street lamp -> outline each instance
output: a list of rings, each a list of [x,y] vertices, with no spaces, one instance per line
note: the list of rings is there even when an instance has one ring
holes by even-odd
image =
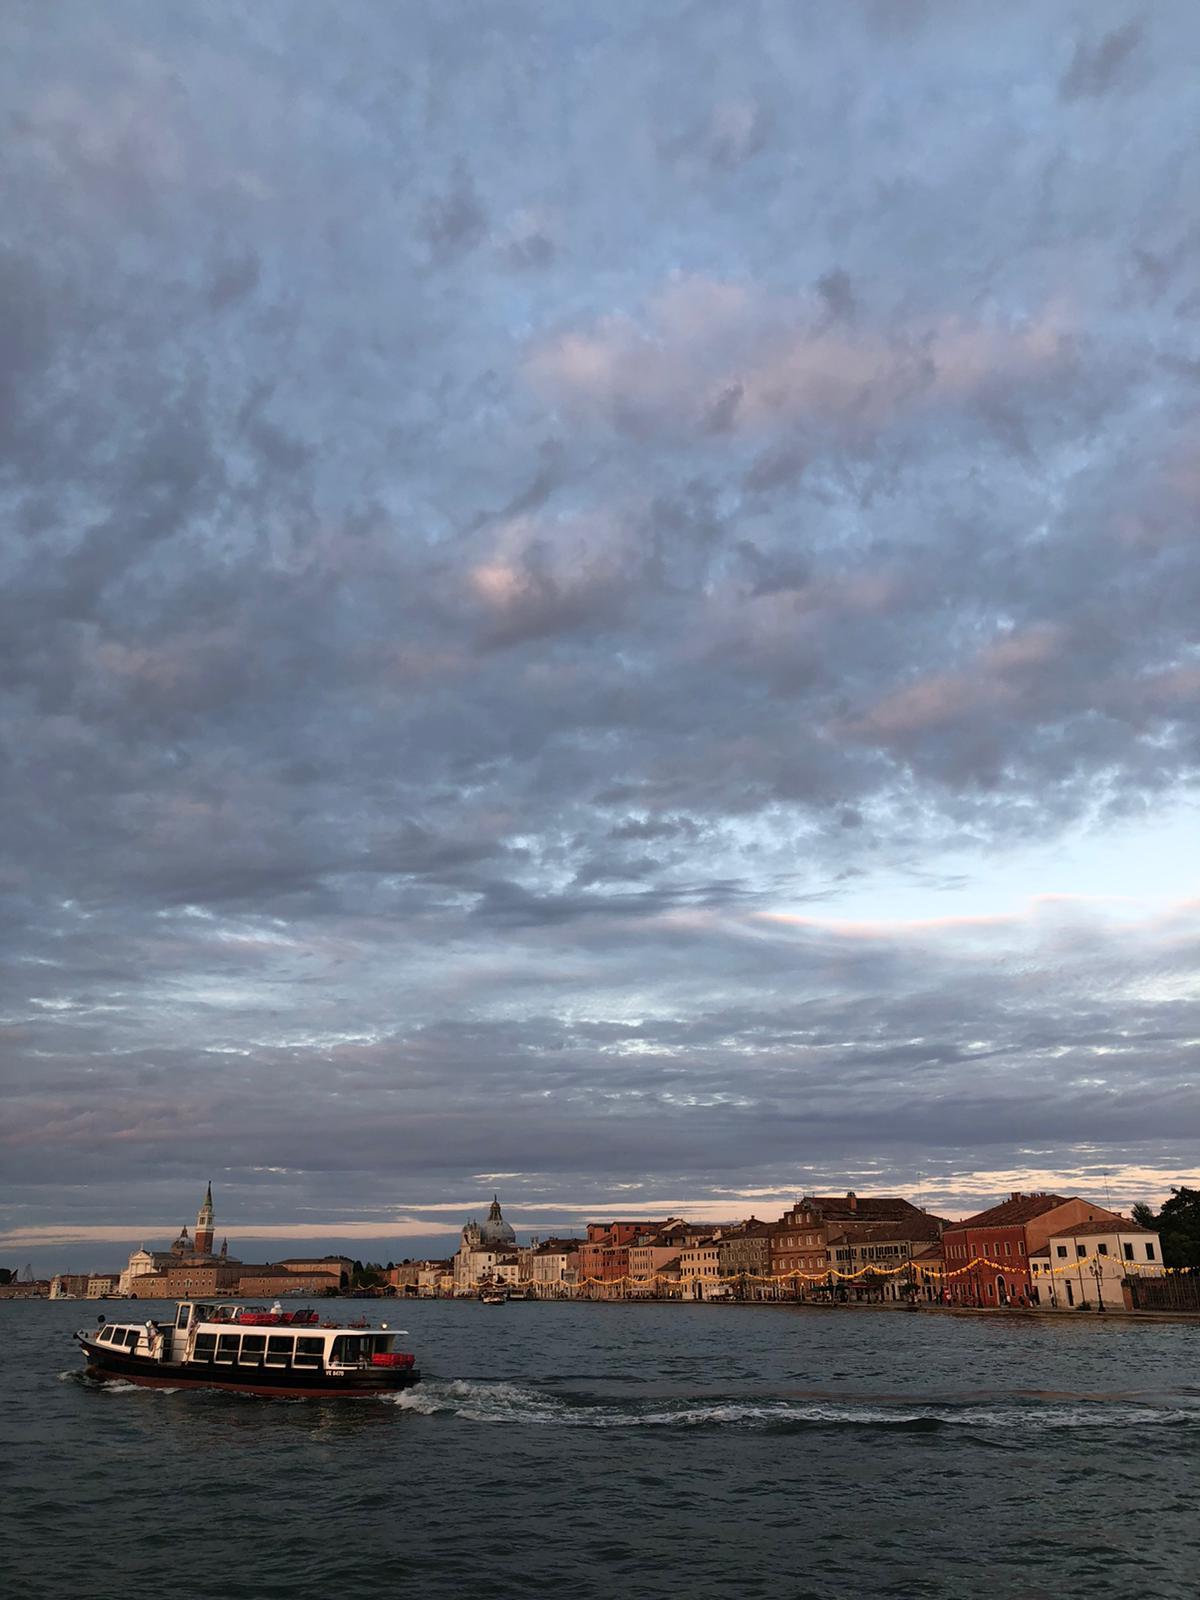
[[[1098,1252],[1090,1259],[1089,1270],[1096,1282],[1097,1305],[1097,1312],[1102,1313],[1104,1309],[1103,1288],[1103,1259]]]

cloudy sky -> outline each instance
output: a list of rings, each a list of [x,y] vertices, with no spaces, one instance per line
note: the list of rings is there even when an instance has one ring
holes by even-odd
[[[773,1216],[799,1190],[887,1187],[960,1214],[1018,1185],[1154,1198],[1198,1170],[1200,633],[1199,13],[1192,2],[1019,4],[674,0],[288,3],[8,0],[0,65],[0,744],[4,1259],[91,1265],[191,1218],[209,1176],[232,1241],[355,1241],[355,1254],[408,1254],[499,1192],[514,1223],[534,1230],[606,1212]]]

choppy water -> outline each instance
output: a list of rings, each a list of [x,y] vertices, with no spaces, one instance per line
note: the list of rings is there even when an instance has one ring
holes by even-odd
[[[729,1597],[1109,1597],[1196,1600],[1200,1583],[1200,1327],[1065,1319],[1039,1321],[774,1308],[424,1303],[369,1307],[407,1329],[427,1381],[401,1396],[361,1402],[283,1401],[94,1384],[83,1378],[70,1330],[94,1321],[95,1308],[73,1303],[0,1304],[0,1425],[7,1440],[0,1532],[0,1574],[13,1600],[186,1595],[191,1600],[393,1597]]]

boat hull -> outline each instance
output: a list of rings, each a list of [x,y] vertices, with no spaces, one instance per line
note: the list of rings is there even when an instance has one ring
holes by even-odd
[[[174,1365],[136,1356],[118,1354],[80,1340],[87,1358],[86,1375],[99,1381],[126,1382],[145,1387],[171,1389],[208,1389],[271,1398],[372,1398],[405,1390],[420,1381],[420,1373],[414,1369],[375,1369],[343,1377],[328,1375],[319,1371],[301,1372],[289,1369],[241,1369],[216,1365],[193,1363]]]

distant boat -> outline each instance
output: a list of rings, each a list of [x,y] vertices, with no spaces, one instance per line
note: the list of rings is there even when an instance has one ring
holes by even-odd
[[[481,1303],[488,1305],[502,1305],[506,1303],[508,1296],[505,1290],[501,1288],[488,1288],[481,1291],[479,1296]]]

